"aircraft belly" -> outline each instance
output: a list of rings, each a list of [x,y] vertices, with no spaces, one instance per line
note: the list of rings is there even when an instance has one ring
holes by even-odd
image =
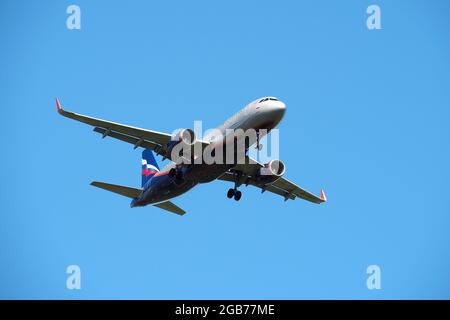
[[[150,186],[144,193],[142,200],[143,205],[151,204],[169,200],[182,194],[188,191],[192,188],[197,184],[195,181],[188,180],[178,181],[169,177],[168,175],[163,175],[165,176],[155,177]]]
[[[190,172],[190,177],[199,183],[205,183],[210,182],[216,179],[229,169],[233,165],[225,164],[204,164],[198,165],[193,167]]]

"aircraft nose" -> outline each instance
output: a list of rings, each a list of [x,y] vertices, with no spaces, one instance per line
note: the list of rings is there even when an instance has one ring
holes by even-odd
[[[276,107],[279,111],[284,113],[286,109],[286,107],[285,103],[284,103],[281,101],[277,101],[276,106]]]
[[[271,128],[269,129],[275,128],[279,124],[282,119],[284,115],[286,110],[286,106],[283,102],[279,101],[267,101],[264,106],[261,110],[258,119],[262,123],[261,127]]]
[[[277,120],[278,123],[283,117],[285,113],[286,109],[286,105],[281,101],[274,101],[269,108],[269,111],[273,118]]]

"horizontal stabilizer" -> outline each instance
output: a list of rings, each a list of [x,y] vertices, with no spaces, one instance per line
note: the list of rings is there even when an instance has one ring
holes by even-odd
[[[118,185],[95,181],[90,183],[92,184],[90,185],[100,188],[113,192],[126,197],[133,198],[137,198],[141,194],[142,190],[141,188],[136,188]]]
[[[186,212],[182,209],[177,206],[171,202],[170,201],[166,201],[158,204],[153,205],[155,206],[162,209],[166,210],[179,215],[184,215]]]

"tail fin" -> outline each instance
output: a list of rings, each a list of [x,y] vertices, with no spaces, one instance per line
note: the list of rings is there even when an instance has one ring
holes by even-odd
[[[154,175],[160,171],[159,167],[153,154],[152,150],[148,149],[145,149],[142,153],[142,172],[141,170],[142,179],[141,186],[144,187],[144,186]]]

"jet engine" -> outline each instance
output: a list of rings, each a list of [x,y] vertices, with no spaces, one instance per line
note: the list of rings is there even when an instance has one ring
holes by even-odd
[[[191,129],[181,129],[172,139],[172,141],[181,142],[183,142],[185,145],[190,146],[194,145],[196,141],[196,136],[193,130]]]
[[[174,161],[177,163],[182,162],[177,160],[182,160],[182,158],[190,158],[191,151],[193,146],[197,141],[195,133],[192,129],[181,129],[177,134],[173,136],[169,142],[166,147],[167,153],[168,154],[172,155],[172,159]],[[175,151],[175,154],[179,159],[173,159],[172,151]],[[175,146],[177,148],[174,150]]]
[[[256,179],[258,183],[265,185],[265,184],[269,184],[274,182],[284,175],[285,171],[285,167],[284,163],[280,160],[271,160],[261,168],[260,168]]]

